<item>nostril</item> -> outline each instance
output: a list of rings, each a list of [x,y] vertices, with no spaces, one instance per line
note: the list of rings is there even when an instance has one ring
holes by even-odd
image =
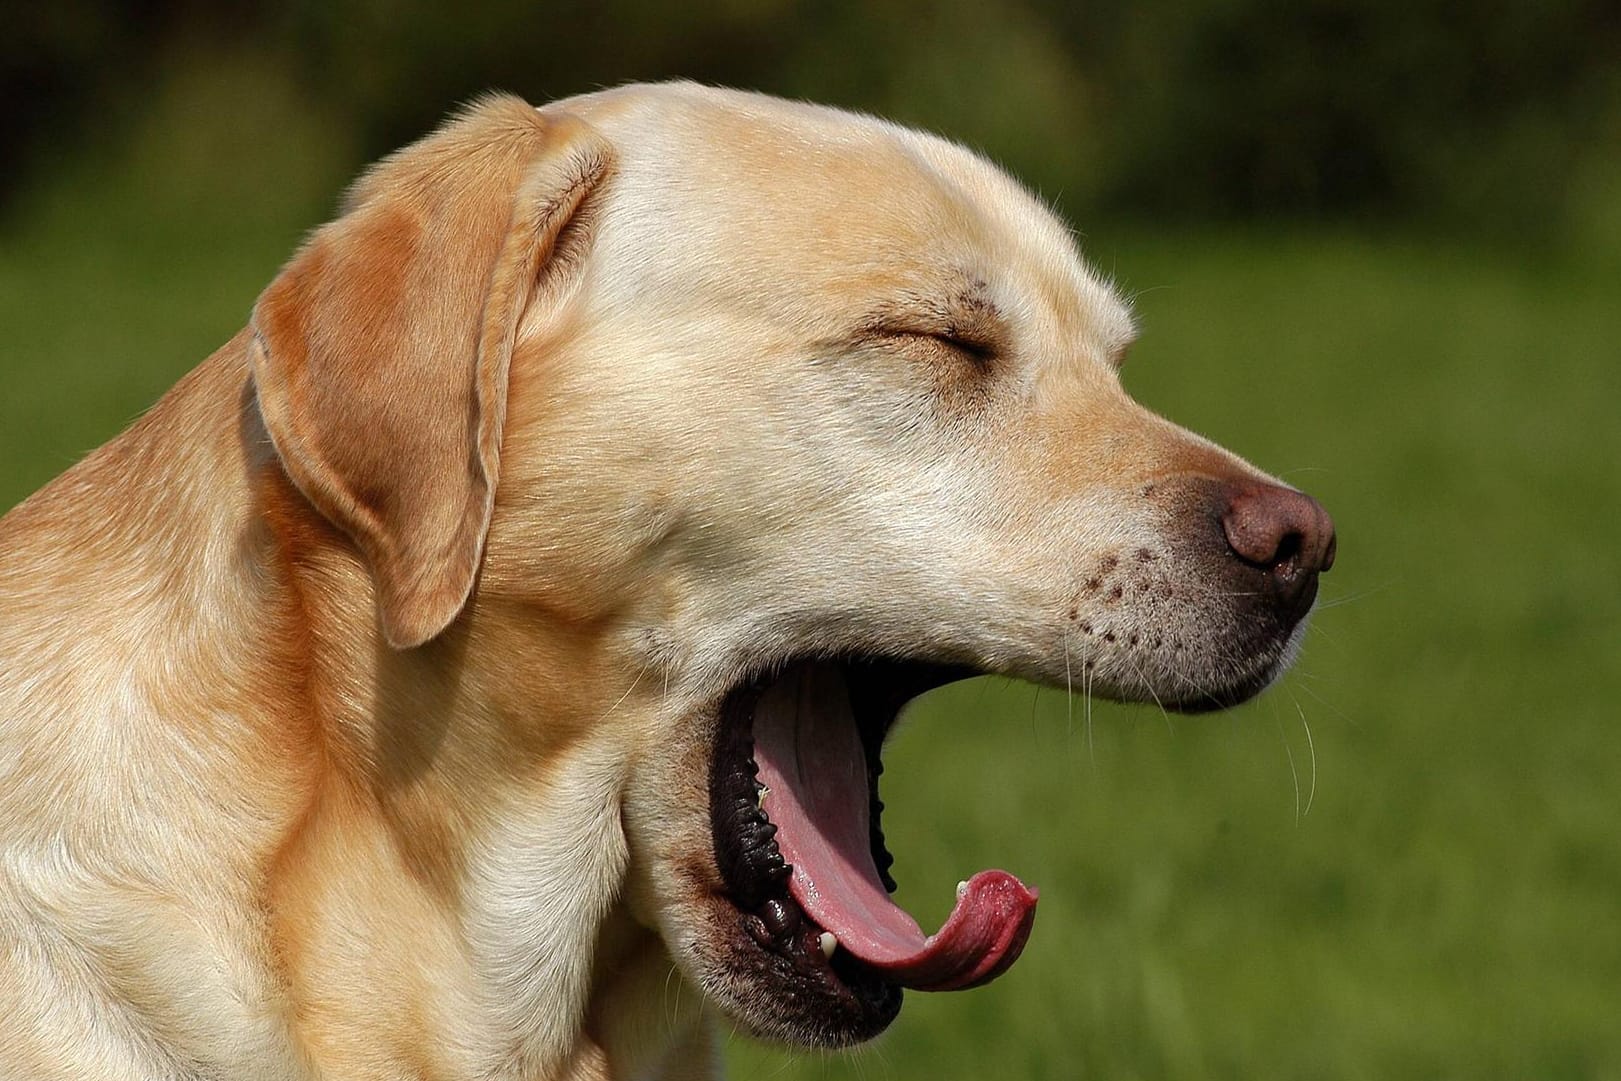
[[[1275,552],[1270,562],[1270,566],[1277,568],[1287,568],[1292,566],[1296,561],[1303,547],[1303,535],[1297,531],[1292,531],[1285,534],[1279,541]]]

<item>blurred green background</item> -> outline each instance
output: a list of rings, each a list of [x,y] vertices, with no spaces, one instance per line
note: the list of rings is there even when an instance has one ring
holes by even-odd
[[[1026,957],[994,986],[960,995],[913,995],[891,1034],[858,1054],[793,1056],[733,1038],[734,1077],[751,1078],[1025,1077],[1143,1079],[1621,1078],[1621,545],[1621,8],[1610,0],[1446,4],[1425,0],[1148,0],[1126,3],[727,0],[707,7],[652,3],[414,5],[374,0],[234,5],[59,0],[10,11],[0,49],[0,507],[10,506],[120,428],[241,325],[257,292],[362,163],[426,130],[455,103],[493,86],[542,100],[631,79],[688,76],[872,110],[979,146],[1033,184],[1076,224],[1089,256],[1133,294],[1145,332],[1124,377],[1139,398],[1320,496],[1338,518],[1342,547],[1298,670],[1259,702],[1217,717],[1180,719],[987,679],[938,692],[918,708],[887,757],[888,831],[905,902],[928,926],[946,914],[955,881],[986,865],[1006,866],[1042,889],[1041,913]]]

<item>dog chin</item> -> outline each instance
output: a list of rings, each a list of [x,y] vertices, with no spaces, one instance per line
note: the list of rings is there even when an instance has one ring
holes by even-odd
[[[1119,700],[1141,704],[1151,704],[1167,710],[1190,715],[1218,712],[1238,706],[1259,696],[1279,680],[1291,667],[1298,653],[1298,631],[1284,641],[1248,656],[1240,663],[1228,666],[1219,673],[1200,680],[1189,679],[1186,675],[1175,674],[1165,679],[1162,686],[1148,685],[1118,696]]]
[[[717,895],[694,914],[690,925],[702,929],[692,936],[690,955],[697,985],[719,1011],[754,1037],[799,1047],[834,1049],[858,1045],[881,1034],[899,1014],[903,990],[851,964],[847,955],[828,959],[821,955],[817,933],[808,928],[790,951],[763,944],[745,930],[746,915],[728,899]]]

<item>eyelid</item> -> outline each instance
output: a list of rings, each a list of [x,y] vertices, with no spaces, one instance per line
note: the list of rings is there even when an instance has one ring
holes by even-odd
[[[947,331],[931,334],[935,339],[966,354],[976,361],[985,361],[994,356],[995,347],[985,341],[966,336],[958,332]]]
[[[873,337],[894,340],[923,340],[930,341],[959,353],[976,363],[984,363],[995,357],[997,350],[992,343],[949,329],[929,329],[910,327],[886,327],[874,329]]]

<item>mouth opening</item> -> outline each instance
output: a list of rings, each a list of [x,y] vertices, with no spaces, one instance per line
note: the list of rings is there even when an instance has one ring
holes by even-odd
[[[735,688],[722,705],[711,777],[712,832],[719,871],[746,932],[793,984],[808,984],[848,1003],[882,1027],[898,1008],[901,988],[953,991],[983,984],[1004,972],[1019,956],[1034,919],[1036,894],[1005,871],[983,871],[958,886],[956,906],[941,930],[929,936],[893,900],[892,858],[884,842],[878,789],[884,740],[904,705],[926,690],[976,674],[972,669],[928,663],[861,658],[799,661]]]

